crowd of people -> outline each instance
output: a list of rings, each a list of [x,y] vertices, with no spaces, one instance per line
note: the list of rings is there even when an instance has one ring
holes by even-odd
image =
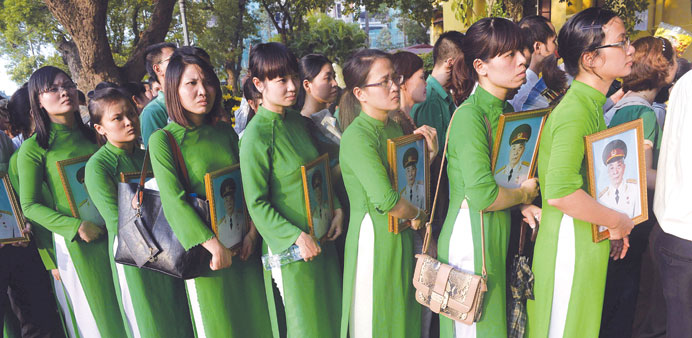
[[[607,9],[590,8],[573,15],[557,33],[549,20],[539,16],[524,17],[519,23],[496,17],[480,19],[465,32],[447,31],[434,43],[432,72],[426,77],[423,60],[413,53],[364,49],[355,51],[343,66],[344,89],[338,87],[333,63],[323,55],[309,54],[299,59],[281,43],[261,43],[251,49],[247,74],[243,82],[244,108],[236,113],[234,126],[222,103],[221,85],[208,54],[200,48],[163,43],[150,46],[144,58],[150,82],[120,85],[104,81],[84,96],[66,72],[48,65],[37,70],[0,110],[0,170],[7,172],[27,222],[24,230],[33,240],[0,247],[0,324],[4,318],[6,334],[15,323],[20,337],[432,337],[690,337],[692,330],[692,224],[685,195],[690,164],[685,153],[692,75],[683,75],[690,68],[665,38],[645,37],[631,43],[622,19]],[[146,187],[159,191],[162,212],[185,251],[201,246],[211,257],[199,277],[184,280],[150,270],[116,263],[119,222],[118,187],[122,173],[140,172],[148,160],[155,178]],[[631,217],[614,206],[604,206],[589,194],[584,137],[639,118],[643,123],[649,220],[635,227]],[[415,254],[422,252],[426,221],[432,224],[434,240],[427,253],[458,270],[479,274],[487,269],[487,286],[480,319],[470,325],[439,316],[417,302],[413,285]],[[492,147],[502,113],[552,107],[541,133],[536,176],[513,185],[499,184],[491,168]],[[239,164],[246,207],[251,221],[238,247],[230,248],[189,203],[189,196],[207,196],[204,175]],[[387,140],[410,134],[420,135],[428,149],[431,177],[442,176],[435,216],[392,184]],[[521,221],[539,229],[533,252],[534,298],[527,301],[527,325],[518,329],[510,324],[508,261]],[[324,238],[311,236],[301,167],[327,153],[332,180],[312,180],[312,185],[332,184],[333,209]],[[56,162],[90,155],[82,181],[104,224],[74,216]],[[302,259],[266,271],[259,257],[287,252],[296,245]],[[592,242],[592,223],[609,229],[610,240]],[[410,221],[411,227],[398,233],[389,231],[390,216]],[[177,143],[187,171],[184,178],[177,166],[171,142]],[[240,187],[225,185],[221,196]],[[432,196],[437,189],[435,178],[428,192]]]

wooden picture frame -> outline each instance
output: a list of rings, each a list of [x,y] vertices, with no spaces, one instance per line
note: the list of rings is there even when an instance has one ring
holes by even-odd
[[[56,162],[58,171],[71,211],[73,217],[86,221],[89,221],[96,225],[105,226],[105,222],[90,198],[87,191],[86,187],[83,182],[83,177],[85,170],[85,166],[88,160],[93,155],[86,155]]]
[[[139,182],[141,171],[137,171],[133,172],[121,172],[120,175],[120,182],[123,183],[139,183]],[[147,171],[146,176],[147,180],[149,178],[153,178],[154,176],[152,171]]]
[[[234,255],[239,253],[245,236],[248,232],[250,227],[250,219],[245,202],[239,163],[231,166],[208,173],[204,176],[206,196],[209,206],[212,230],[223,245],[230,249]],[[231,204],[233,207],[233,213],[228,217],[228,209]],[[227,196],[233,196],[232,203],[228,204]],[[240,224],[234,231],[234,224]],[[219,231],[225,229],[228,224],[228,230]]]
[[[334,207],[331,174],[331,168],[329,164],[329,155],[325,153],[314,160],[302,166],[301,170],[306,211],[310,235],[320,241],[325,239],[330,228],[334,213]],[[318,180],[322,180],[319,184],[319,190],[315,190]],[[319,195],[316,191],[320,191]],[[326,199],[322,196],[326,195]]]
[[[0,178],[2,181],[2,187],[4,191],[0,195],[0,244],[8,244],[26,242],[30,241],[30,238],[28,234],[23,234],[25,227],[25,219],[15,192],[12,186],[8,175],[4,172],[0,172]],[[10,229],[13,233],[9,233]]]
[[[646,168],[643,145],[644,141],[642,119],[638,119],[585,137],[585,144],[589,185],[589,192],[598,202],[611,208],[630,215],[635,225],[648,220],[648,210],[646,178]],[[593,241],[596,243],[609,238],[609,233],[606,227],[592,224]],[[620,175],[614,178],[610,176],[608,166],[613,163],[613,175]],[[617,188],[613,188],[613,180],[619,180],[617,184]],[[632,164],[638,169],[634,174],[631,169]]]
[[[525,179],[534,178],[537,170],[537,159],[541,133],[546,120],[552,108],[501,114],[499,120],[491,157],[491,169],[497,183],[506,188],[518,188]],[[515,165],[511,167],[512,156],[516,150],[521,152]],[[513,148],[513,144],[524,146]]]
[[[388,150],[388,160],[390,168],[390,180],[394,189],[415,206],[425,210],[429,215],[431,206],[430,185],[430,168],[428,148],[422,135],[412,134],[388,140],[387,148]],[[412,225],[409,219],[401,219],[389,214],[389,231],[398,234]],[[415,170],[413,179],[413,184],[409,187],[406,168],[413,165],[404,165],[406,161],[414,161]],[[408,187],[409,197],[403,196]],[[415,162],[413,152],[408,149],[415,149]],[[409,196],[413,196],[413,201],[410,200]],[[419,196],[424,193],[424,197]]]

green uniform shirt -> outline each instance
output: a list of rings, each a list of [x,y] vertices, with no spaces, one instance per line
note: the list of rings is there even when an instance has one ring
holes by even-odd
[[[145,146],[146,146],[152,133],[158,129],[165,127],[168,123],[168,115],[163,91],[159,91],[158,96],[145,106],[140,115],[139,120],[140,118],[141,135]]]
[[[115,254],[114,245],[118,231],[118,186],[121,172],[136,172],[141,170],[145,153],[136,146],[131,154],[107,142],[87,161],[85,173],[85,184],[90,194],[91,199],[106,222],[111,266],[115,288],[125,326],[130,329],[130,337],[156,337],[191,336],[192,331],[183,281],[160,273],[131,266],[116,264],[114,260]],[[137,322],[128,324],[124,304],[130,304]],[[124,300],[121,290],[124,286],[129,292],[129,297]],[[120,269],[121,279],[117,270]]]
[[[55,249],[51,232],[36,222],[30,220],[32,224],[32,232],[39,254],[44,265],[47,270],[57,269],[55,257]],[[17,161],[19,150],[12,154],[10,160],[8,174],[12,185],[18,196],[19,194],[19,177],[17,167]],[[43,183],[41,189],[41,196],[43,200],[43,204],[49,206],[53,207],[54,205],[51,194],[48,188],[47,184]]]
[[[473,239],[473,248],[465,249],[473,252],[475,274],[482,274],[482,254],[480,220],[480,211],[490,206],[497,199],[499,189],[491,169],[491,156],[492,140],[497,130],[500,114],[513,111],[510,104],[492,95],[479,85],[475,91],[455,112],[456,119],[451,126],[447,153],[450,190],[450,202],[447,215],[439,238],[438,255],[440,261],[447,263],[450,258],[450,247],[455,245],[451,240],[455,225],[471,223],[469,236]],[[486,251],[486,264],[488,276],[488,291],[484,297],[482,318],[476,325],[476,336],[481,337],[507,337],[506,302],[506,260],[510,231],[510,214],[508,209],[499,211],[484,213],[484,223]],[[440,337],[454,337],[454,322],[447,318],[440,316]],[[460,208],[464,200],[468,202],[470,220],[461,219],[457,220]],[[490,144],[486,119],[490,125]]]
[[[186,192],[176,171],[175,163],[166,134],[162,130],[154,132],[150,139],[149,148],[152,168],[160,191],[162,209],[172,229],[185,249],[189,249],[210,239],[215,236],[209,226],[205,224],[185,198],[185,193],[194,193],[202,197],[206,196],[204,178],[206,174],[238,163],[238,136],[229,124],[220,122],[213,125],[207,124],[187,128],[173,122],[163,127],[172,133],[181,150],[189,176],[192,191]],[[261,265],[258,255],[254,254],[245,262],[236,256],[229,268],[215,271],[208,270],[200,277],[186,281],[187,290],[194,330],[197,336],[220,337],[266,337],[271,335],[265,294],[262,285]]]
[[[40,147],[35,135],[25,141],[19,151],[17,163],[20,185],[20,198],[23,210],[26,217],[42,225],[53,233],[63,236],[71,259],[100,333],[104,337],[122,337],[126,336],[113,284],[106,239],[102,237],[90,243],[84,242],[76,235],[82,220],[69,216],[71,212],[56,165],[57,161],[64,160],[91,154],[97,150],[97,146],[86,138],[77,127],[72,128],[51,122],[48,149]],[[46,183],[56,206],[46,205],[42,195],[43,183]]]
[[[655,113],[651,108],[643,105],[629,105],[631,106],[626,106],[616,111],[610,123],[609,127],[612,127],[641,118],[643,121],[643,128],[645,140],[651,143],[653,150],[653,168],[657,167],[658,158],[660,151],[662,134],[662,130],[658,124]]]
[[[244,193],[250,215],[264,240],[263,252],[280,253],[294,244],[301,232],[309,233],[309,229],[302,181],[301,166],[313,161],[319,154],[306,127],[306,121],[297,111],[286,109],[283,116],[259,106],[257,113],[250,122],[244,132],[240,147],[240,161]],[[288,337],[334,337],[338,335],[338,324],[340,320],[341,284],[340,268],[333,242],[321,242],[322,253],[309,262],[299,261],[282,266],[281,271],[287,332]],[[275,338],[280,334],[278,322],[282,319],[277,308],[282,307],[280,302],[274,302],[270,272],[265,272],[265,282]],[[339,207],[338,200],[334,198],[335,208]]]
[[[341,327],[341,337],[346,338],[352,311],[351,306],[353,295],[361,225],[367,213],[372,220],[374,234],[372,292],[372,337],[420,337],[420,305],[416,302],[412,282],[414,269],[413,230],[407,229],[397,235],[388,231],[388,213],[399,201],[400,195],[392,186],[389,175],[390,170],[387,158],[387,140],[404,135],[400,126],[389,118],[385,123],[361,112],[343,134],[341,143],[340,160],[344,182],[348,193],[350,204],[350,222],[346,242],[344,269],[344,286]]]
[[[542,193],[542,215],[540,231],[536,242],[533,263],[535,299],[527,301],[528,321],[527,332],[529,337],[547,337],[550,327],[558,246],[565,245],[569,248],[574,248],[575,262],[567,262],[575,265],[563,337],[597,337],[599,333],[609,253],[609,241],[592,243],[592,224],[573,218],[573,243],[559,243],[559,235],[564,213],[549,204],[548,200],[561,198],[571,194],[580,189],[588,191],[588,174],[586,165],[584,137],[606,129],[602,107],[606,100],[605,95],[593,88],[578,81],[574,81],[562,100],[550,114],[543,128],[539,147],[538,164],[538,175]]]
[[[418,126],[427,125],[436,129],[438,137],[438,143],[441,148],[444,144],[447,130],[451,117],[456,108],[452,98],[449,94],[431,74],[426,81],[426,100],[413,106],[410,113],[417,127]]]

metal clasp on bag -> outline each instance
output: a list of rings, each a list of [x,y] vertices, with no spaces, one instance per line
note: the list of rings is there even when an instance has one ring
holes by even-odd
[[[155,256],[154,255],[154,248],[149,247],[150,252],[150,256],[148,260],[148,262],[150,262],[152,263],[157,261],[157,257]]]
[[[449,297],[449,292],[444,292],[443,296],[435,292],[431,292],[431,300],[441,304],[440,306],[440,310],[442,310],[446,309],[448,303]]]

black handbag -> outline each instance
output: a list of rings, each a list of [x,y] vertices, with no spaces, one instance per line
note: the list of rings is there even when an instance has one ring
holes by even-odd
[[[197,277],[209,269],[210,253],[199,244],[187,251],[183,247],[170,226],[163,213],[159,192],[144,188],[145,181],[149,159],[149,152],[147,149],[139,183],[119,183],[118,190],[118,245],[115,255],[116,263],[134,266],[159,272],[178,278],[189,279]],[[191,194],[191,188],[187,171],[179,146],[171,133],[165,130],[176,164],[177,173],[181,180],[186,193],[188,203],[192,206],[208,227],[210,223],[209,210],[207,201]]]

